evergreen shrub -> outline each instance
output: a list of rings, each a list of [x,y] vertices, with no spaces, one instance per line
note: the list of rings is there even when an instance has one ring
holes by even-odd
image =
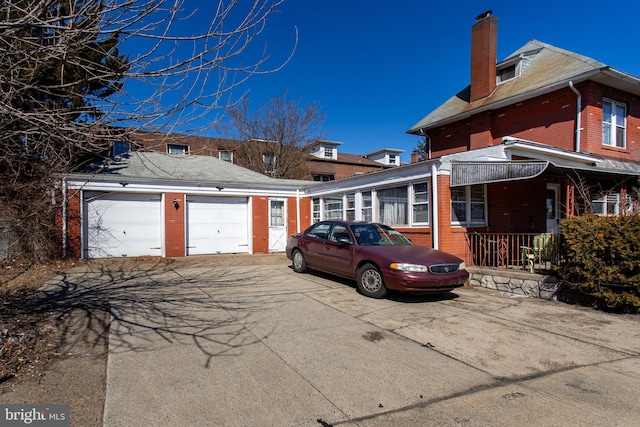
[[[615,311],[636,313],[640,312],[640,215],[634,214],[617,217],[606,217],[591,215],[564,219],[560,224],[562,237],[560,253],[565,262],[559,272],[563,282],[593,297],[593,301],[602,309],[610,309]]]

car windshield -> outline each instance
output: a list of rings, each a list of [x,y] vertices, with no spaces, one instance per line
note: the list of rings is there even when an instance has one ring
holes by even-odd
[[[411,245],[411,242],[403,235],[390,227],[378,224],[355,224],[350,226],[351,230],[355,237],[358,244],[361,245]]]

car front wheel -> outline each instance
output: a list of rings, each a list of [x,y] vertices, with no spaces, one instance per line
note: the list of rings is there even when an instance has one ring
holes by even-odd
[[[357,285],[360,292],[364,295],[373,298],[383,298],[387,293],[383,278],[377,267],[372,264],[366,264],[357,270]]]
[[[301,251],[296,249],[293,253],[292,258],[292,262],[293,270],[298,273],[305,273],[308,269],[303,255]]]

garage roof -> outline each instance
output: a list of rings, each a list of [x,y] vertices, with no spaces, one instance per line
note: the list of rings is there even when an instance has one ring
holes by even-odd
[[[168,154],[156,152],[143,152],[136,151],[125,153],[107,161],[92,165],[84,174],[73,174],[73,176],[91,175],[91,181],[101,181],[118,182],[124,179],[138,181],[172,182],[179,181],[186,184],[195,183],[223,184],[229,186],[236,184],[245,186],[249,185],[259,187],[267,186],[272,187],[285,187],[294,189],[309,185],[309,181],[272,178],[217,158],[212,156],[202,156],[179,154]]]

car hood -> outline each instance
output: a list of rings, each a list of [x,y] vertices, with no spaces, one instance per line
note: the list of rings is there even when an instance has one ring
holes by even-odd
[[[384,260],[388,262],[400,262],[426,265],[450,263],[458,264],[462,262],[460,258],[445,252],[421,246],[411,245],[375,245],[371,246],[361,246],[361,254],[370,256],[377,259]]]

